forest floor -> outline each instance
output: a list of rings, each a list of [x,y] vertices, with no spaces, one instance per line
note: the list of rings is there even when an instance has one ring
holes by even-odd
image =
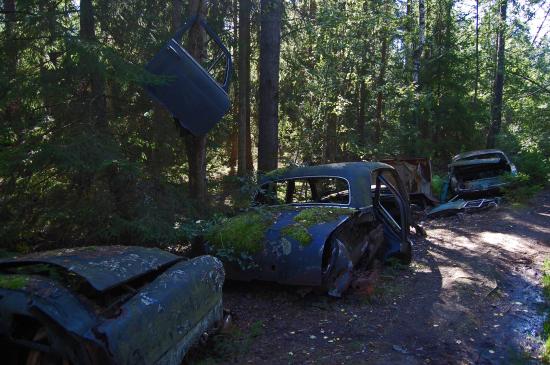
[[[415,239],[413,263],[409,266],[388,266],[368,271],[360,266],[357,272],[357,284],[339,300],[293,288],[261,283],[227,283],[224,289],[224,307],[231,309],[234,327],[227,333],[213,336],[206,344],[192,351],[187,358],[190,363],[284,363],[359,364],[539,364],[540,335],[544,316],[544,303],[541,286],[541,269],[544,258],[550,258],[550,191],[544,191],[523,208],[504,206],[484,212],[437,219],[423,223],[428,237]]]

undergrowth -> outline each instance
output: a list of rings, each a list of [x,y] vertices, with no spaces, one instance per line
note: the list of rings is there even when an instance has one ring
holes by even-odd
[[[266,231],[273,223],[274,215],[260,209],[255,209],[230,218],[221,219],[217,224],[211,224],[206,230],[204,236],[214,251],[214,254],[224,260],[235,262],[244,269],[253,265],[251,256],[260,251],[263,246],[263,242]]]
[[[263,321],[256,321],[245,330],[234,327],[227,331],[216,335],[212,337],[205,353],[192,354],[188,357],[189,363],[206,365],[207,364],[217,364],[221,362],[232,362],[236,359],[245,355],[249,352],[256,338],[263,333]],[[194,354],[197,358],[193,358]]]
[[[504,179],[507,184],[502,190],[506,199],[515,205],[523,205],[537,193],[543,189],[543,185],[535,183],[530,176],[521,172],[514,176],[508,174],[504,176]]]

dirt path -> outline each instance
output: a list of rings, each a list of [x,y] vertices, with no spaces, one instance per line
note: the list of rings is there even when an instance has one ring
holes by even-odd
[[[482,213],[444,218],[426,223],[427,239],[417,239],[414,248],[414,260],[410,267],[384,267],[375,286],[362,285],[339,300],[311,293],[305,294],[292,288],[263,284],[228,283],[225,288],[224,305],[233,312],[235,328],[231,333],[214,337],[206,345],[189,355],[190,362],[260,363],[391,364],[468,364],[535,363],[540,341],[537,337],[541,329],[543,304],[540,285],[540,270],[544,257],[550,257],[550,190],[539,195],[530,206],[522,209],[500,208]],[[358,270],[359,280],[370,274],[366,271]]]

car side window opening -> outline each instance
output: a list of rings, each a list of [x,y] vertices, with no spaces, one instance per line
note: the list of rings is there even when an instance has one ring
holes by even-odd
[[[348,205],[350,200],[348,183],[344,178],[330,177],[313,177],[311,178],[299,178],[272,182],[262,185],[260,192],[255,199],[257,203],[269,205],[294,204],[331,204]]]

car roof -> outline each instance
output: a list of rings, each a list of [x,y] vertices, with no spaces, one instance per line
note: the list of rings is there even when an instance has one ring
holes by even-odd
[[[503,151],[496,149],[486,149],[482,150],[478,150],[465,152],[455,155],[452,159],[452,161],[458,161],[458,160],[479,155],[481,155],[493,153],[498,153],[503,155],[506,156]]]
[[[321,177],[326,176],[335,177],[339,177],[351,180],[357,177],[371,176],[370,175],[372,171],[382,168],[386,168],[393,169],[393,167],[387,164],[379,162],[344,162],[340,163],[336,163],[308,166],[302,166],[278,169],[265,174],[260,180],[260,184],[273,181],[298,178],[303,177]]]
[[[48,264],[61,267],[82,277],[94,288],[99,291],[104,291],[120,285],[138,277],[167,266],[183,258],[159,249],[133,246],[89,246],[85,247],[62,249],[35,253],[16,258],[1,260],[0,267],[9,267],[33,264]]]
[[[379,162],[344,162],[342,163],[335,163],[311,166],[294,167],[275,170],[263,176],[260,180],[260,185],[273,181],[287,180],[308,177],[336,177],[346,179],[349,184],[350,194],[350,201],[348,206],[354,208],[360,208],[372,205],[371,190],[371,175],[373,171],[380,169],[386,169],[395,170],[392,166]]]

